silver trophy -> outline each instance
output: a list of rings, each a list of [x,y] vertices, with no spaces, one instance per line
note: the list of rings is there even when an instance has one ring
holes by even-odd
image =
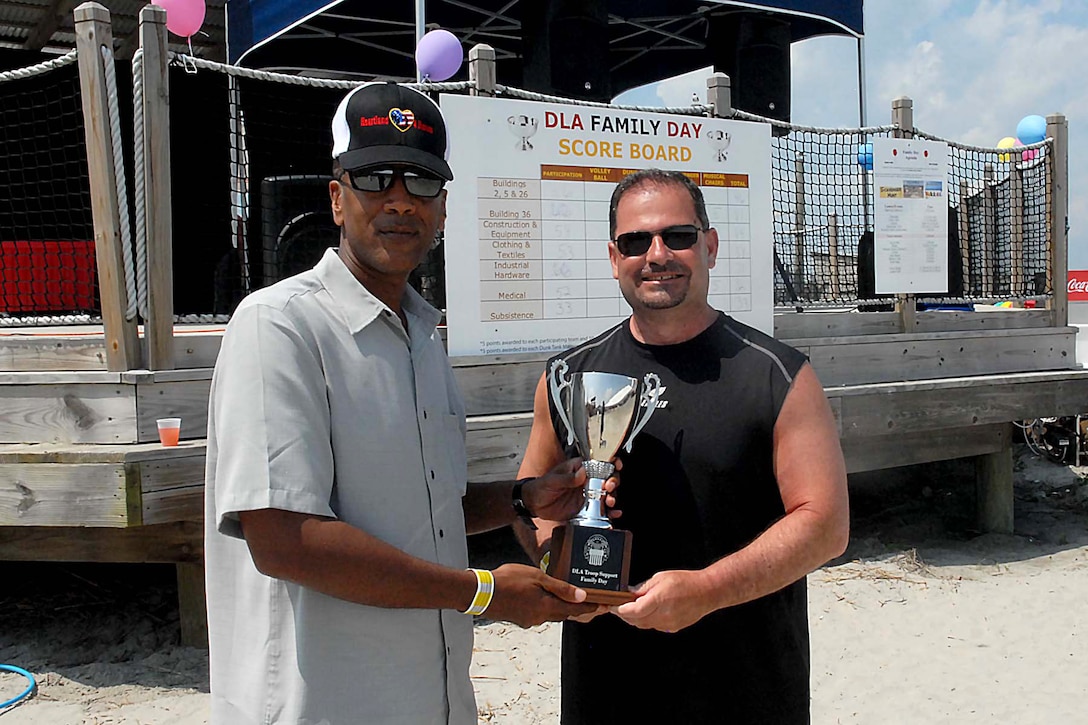
[[[549,372],[550,393],[567,431],[567,446],[576,441],[589,479],[584,489],[585,502],[581,510],[570,523],[581,526],[609,529],[611,525],[603,507],[604,484],[615,468],[612,460],[621,447],[630,452],[633,440],[646,424],[655,410],[663,389],[658,376],[653,373],[646,373],[640,389],[640,380],[624,375],[599,372],[583,372],[567,375],[569,368],[565,360],[557,358],[551,365]]]

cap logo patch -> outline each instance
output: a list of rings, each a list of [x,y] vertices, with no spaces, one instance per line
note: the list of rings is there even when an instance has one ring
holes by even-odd
[[[413,125],[415,118],[414,113],[410,110],[403,110],[398,108],[394,108],[389,111],[389,118],[393,126],[403,133],[410,129]]]

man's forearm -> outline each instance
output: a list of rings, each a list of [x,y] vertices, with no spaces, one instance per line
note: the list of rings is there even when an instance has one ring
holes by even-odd
[[[847,543],[847,528],[844,522],[822,516],[811,510],[801,508],[784,516],[744,548],[720,560],[703,570],[707,595],[708,612],[748,602],[779,590],[798,580],[844,551]]]
[[[440,608],[464,610],[472,600],[476,589],[475,577],[471,572],[442,566],[410,555],[360,529],[340,521],[277,510],[264,510],[242,513],[243,530],[257,569],[268,576],[290,581],[334,597],[366,605],[393,608]]]
[[[469,534],[482,533],[511,524],[516,518],[512,500],[512,491],[515,481],[484,482],[469,482],[466,493],[462,500],[466,523],[466,529]]]

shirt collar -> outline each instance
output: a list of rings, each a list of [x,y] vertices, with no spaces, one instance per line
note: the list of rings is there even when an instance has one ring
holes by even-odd
[[[350,271],[340,257],[336,248],[329,248],[314,269],[318,278],[343,313],[351,333],[356,334],[386,312],[392,313],[388,306],[371,293]],[[402,299],[402,308],[407,315],[416,317],[432,332],[441,319],[441,313],[420,296],[414,289],[408,286]]]

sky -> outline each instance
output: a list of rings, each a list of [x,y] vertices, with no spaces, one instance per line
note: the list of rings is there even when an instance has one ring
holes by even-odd
[[[891,99],[906,95],[913,100],[914,126],[933,135],[971,145],[994,147],[1002,137],[1015,136],[1017,124],[1025,115],[1063,113],[1069,120],[1069,269],[1088,269],[1088,72],[1088,2],[1077,0],[866,0],[864,7],[864,56],[867,126],[891,124]],[[791,48],[792,123],[823,127],[859,127],[857,40],[841,36],[822,36],[795,43]],[[689,106],[694,92],[704,100],[708,68],[622,94],[617,104]]]

